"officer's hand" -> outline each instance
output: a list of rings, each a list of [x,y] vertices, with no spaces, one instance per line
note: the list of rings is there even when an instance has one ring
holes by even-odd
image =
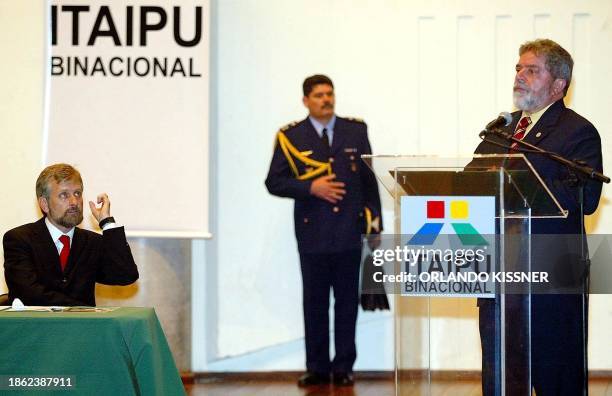
[[[102,193],[97,196],[97,203],[102,205],[99,209],[93,201],[89,201],[89,204],[91,212],[98,222],[110,216],[110,201],[106,193]]]
[[[312,182],[310,190],[311,194],[319,198],[327,201],[334,204],[343,199],[343,197],[346,192],[344,188],[345,184],[342,182],[333,181],[337,175],[332,174],[331,175],[319,177]]]

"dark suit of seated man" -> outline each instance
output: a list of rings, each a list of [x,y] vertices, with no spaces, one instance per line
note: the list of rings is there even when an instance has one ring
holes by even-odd
[[[8,231],[3,238],[5,278],[9,291],[9,301],[19,298],[25,305],[95,306],[95,282],[111,285],[128,285],[136,281],[139,276],[123,227],[117,227],[114,220],[110,215],[110,201],[106,194],[97,195],[97,205],[90,201],[90,209],[103,231],[102,235],[75,227],[83,221],[83,183],[79,171],[67,164],[56,164],[43,169],[36,182],[36,192],[39,206],[44,216],[36,222],[23,225]]]

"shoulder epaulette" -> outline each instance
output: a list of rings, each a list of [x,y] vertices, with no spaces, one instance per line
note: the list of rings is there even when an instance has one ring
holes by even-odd
[[[359,123],[365,123],[365,121],[363,119],[354,117],[344,117],[346,120]]]
[[[285,132],[294,127],[300,122],[297,121],[295,121],[290,123],[280,128],[280,130],[281,132]]]

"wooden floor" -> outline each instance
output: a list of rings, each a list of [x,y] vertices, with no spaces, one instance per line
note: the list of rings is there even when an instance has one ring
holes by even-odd
[[[207,383],[199,383],[191,385],[186,385],[187,394],[191,396],[274,396],[324,396],[329,395],[337,396],[341,395],[346,396],[392,396],[396,394],[393,381],[376,379],[357,380],[354,387],[341,387],[325,386],[302,389],[297,387],[295,381],[286,379],[276,381],[272,380],[225,380],[220,381],[212,380]],[[437,381],[432,387],[432,395],[439,396],[481,396],[480,385],[477,381]],[[612,396],[612,380],[591,380],[589,391],[589,396]],[[414,396],[427,395],[426,388],[412,385],[402,389],[401,396]]]

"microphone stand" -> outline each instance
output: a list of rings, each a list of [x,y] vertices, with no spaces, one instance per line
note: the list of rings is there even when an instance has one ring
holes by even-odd
[[[513,134],[499,129],[495,129],[482,131],[480,135],[484,136],[484,140],[497,145],[498,143],[486,139],[487,135],[496,135],[524,147],[528,148],[530,153],[539,153],[547,156],[553,160],[567,166],[569,169],[584,177],[604,183],[610,183],[610,178],[597,171],[583,162],[578,160],[569,160],[562,156],[553,152],[547,151],[529,143],[514,137]]]
[[[490,143],[501,146],[500,143],[487,139],[487,135],[495,135],[529,149],[524,151],[532,153],[544,155],[568,168],[570,175],[570,181],[574,186],[578,188],[578,201],[580,213],[581,234],[580,243],[580,261],[584,268],[581,297],[582,335],[583,361],[583,395],[588,395],[588,363],[587,359],[588,315],[588,301],[590,262],[584,225],[584,191],[587,180],[592,180],[604,183],[610,183],[610,178],[590,167],[584,161],[576,160],[570,160],[556,153],[544,150],[536,146],[522,140],[515,138],[512,133],[498,129],[484,130],[479,134],[484,140]]]

